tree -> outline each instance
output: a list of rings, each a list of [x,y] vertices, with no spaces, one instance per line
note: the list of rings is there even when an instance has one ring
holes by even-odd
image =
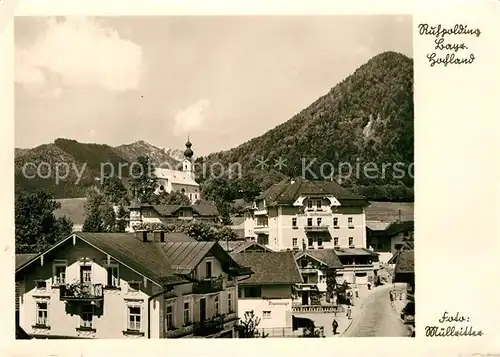
[[[125,229],[127,225],[126,216],[127,213],[126,212],[123,206],[120,205],[116,217],[116,231],[119,232],[125,232]]]
[[[142,203],[148,203],[152,204],[157,202],[158,199],[155,193],[157,186],[157,182],[153,164],[152,163],[150,158],[146,156],[140,156],[134,164],[133,162],[130,178],[130,184],[133,192]]]
[[[44,251],[59,240],[66,237],[71,233],[73,226],[71,220],[66,217],[56,218],[54,214],[55,210],[61,207],[60,203],[56,202],[50,194],[44,191],[39,191],[32,193],[21,191],[16,192],[15,209],[15,239],[16,253],[36,253]]]
[[[246,311],[242,320],[241,318],[237,328],[239,332],[239,338],[251,338],[260,337],[257,328],[260,323],[261,319],[255,315],[253,310],[249,311]],[[267,334],[263,334],[262,337],[267,337]]]
[[[222,242],[236,240],[237,236],[236,232],[232,229],[229,227],[225,226],[220,229],[216,232],[215,239],[218,241],[224,241]]]
[[[127,195],[128,193],[121,180],[115,176],[110,177],[104,177],[102,184],[102,193],[107,196],[114,205],[118,205],[124,203],[128,203]]]
[[[109,200],[103,195],[94,191],[90,191],[87,197],[86,210],[86,216],[82,230],[85,232],[116,232],[116,218],[113,206]]]
[[[173,191],[169,193],[165,192],[162,192],[158,197],[159,203],[162,204],[185,205],[191,205],[191,201],[190,200],[184,193],[180,192]]]

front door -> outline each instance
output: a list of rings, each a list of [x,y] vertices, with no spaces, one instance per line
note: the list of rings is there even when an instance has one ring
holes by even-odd
[[[307,292],[302,292],[302,305],[309,305],[309,293]]]
[[[200,300],[200,322],[204,322],[206,318],[206,300],[207,299],[203,298],[201,299]]]

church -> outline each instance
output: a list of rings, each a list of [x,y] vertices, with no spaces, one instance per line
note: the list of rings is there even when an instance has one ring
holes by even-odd
[[[157,178],[158,185],[156,193],[158,194],[164,191],[168,193],[173,192],[180,192],[186,195],[190,200],[193,205],[200,197],[200,190],[199,185],[195,180],[195,174],[194,170],[192,145],[188,138],[188,140],[185,145],[186,149],[184,152],[184,158],[182,162],[182,169],[178,170],[163,168],[155,168],[155,174]]]

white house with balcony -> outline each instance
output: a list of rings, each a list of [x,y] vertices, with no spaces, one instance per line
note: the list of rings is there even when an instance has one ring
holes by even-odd
[[[292,304],[294,285],[303,281],[292,252],[255,251],[255,246],[248,245],[249,251],[241,250],[230,254],[237,263],[252,270],[252,277],[239,281],[238,304],[239,317],[243,319],[246,311],[253,311],[256,317],[260,319],[258,327],[259,332],[270,337],[294,337]]]

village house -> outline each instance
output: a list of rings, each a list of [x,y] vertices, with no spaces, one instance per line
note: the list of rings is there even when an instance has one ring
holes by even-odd
[[[193,204],[201,198],[199,185],[195,180],[195,174],[192,159],[194,154],[191,148],[192,145],[188,138],[186,145],[186,149],[184,152],[184,158],[181,163],[182,167],[181,170],[178,170],[170,168],[155,168],[155,174],[157,181],[157,188],[156,193],[159,194],[163,192],[169,193],[174,192],[180,192],[187,196]]]
[[[209,204],[189,205],[160,205],[142,204],[138,199],[134,199],[126,209],[129,213],[129,217],[126,232],[132,232],[144,225],[154,225],[158,224],[165,225],[194,220],[205,222],[214,223],[219,222],[219,216],[217,208],[213,205]]]
[[[19,324],[31,337],[44,338],[171,338],[201,336],[206,337],[235,337],[236,333],[234,327],[238,320],[238,306],[237,302],[238,278],[250,276],[251,271],[241,266],[216,242],[197,242],[188,237],[184,240],[177,233],[172,242],[166,232],[141,232],[132,233],[75,233],[43,252],[19,265],[16,270],[16,280],[19,290]]]
[[[397,220],[388,224],[374,223],[367,223],[367,236],[368,246],[372,247],[380,256],[380,260],[385,263],[389,260],[391,256],[403,246],[405,242],[413,238],[414,230],[414,221],[403,221]]]
[[[258,327],[259,334],[271,337],[286,337],[293,336],[292,298],[295,284],[303,282],[292,252],[272,252],[263,247],[261,251],[257,245],[249,245],[246,250],[231,253],[231,256],[242,266],[249,267],[253,273],[250,278],[239,281],[238,304],[239,318],[244,319],[245,312],[252,311],[260,320]]]
[[[335,305],[336,301],[332,290],[328,292],[328,279],[332,279],[331,281],[334,285],[336,281],[337,272],[342,270],[343,266],[334,250],[330,249],[325,249],[321,250],[307,250],[296,252],[295,257],[298,266],[304,283],[296,284],[296,289],[297,295],[293,305],[296,311],[305,311],[314,310],[320,305],[324,306],[323,311],[329,311],[330,305]]]

